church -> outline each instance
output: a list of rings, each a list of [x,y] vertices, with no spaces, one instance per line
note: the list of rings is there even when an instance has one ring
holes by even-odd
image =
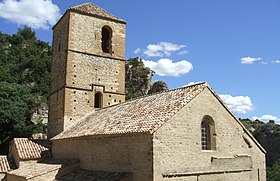
[[[42,180],[75,181],[79,180],[100,181],[174,181],[266,181],[266,175],[265,156],[266,152],[206,82],[200,83],[131,100],[125,101],[125,52],[126,22],[90,2],[69,8],[53,28],[53,52],[51,82],[51,95],[49,101],[48,137],[51,142],[51,149],[45,149],[41,147],[34,149],[38,144],[30,146],[29,152],[41,152],[35,159],[20,159],[26,157],[25,149],[19,150],[16,146],[20,140],[15,139],[13,144],[15,152],[19,151],[22,156],[18,156],[17,169],[7,172],[6,181],[36,181]]]

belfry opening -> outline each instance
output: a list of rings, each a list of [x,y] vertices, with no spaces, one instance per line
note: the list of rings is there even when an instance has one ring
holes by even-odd
[[[111,42],[112,36],[112,29],[108,26],[103,26],[102,29],[102,51],[105,53],[112,53],[112,40]]]

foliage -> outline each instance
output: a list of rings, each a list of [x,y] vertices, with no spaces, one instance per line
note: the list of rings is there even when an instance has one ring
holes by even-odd
[[[168,90],[167,84],[165,82],[161,81],[158,81],[154,82],[151,88],[148,92],[148,94],[154,94],[152,93],[162,92]]]
[[[125,68],[126,72],[125,73],[125,77],[126,83],[125,81],[126,91],[126,99],[130,99],[145,95],[147,94],[149,87],[151,83],[151,78],[153,73],[151,69],[145,67],[143,62],[140,58],[136,57],[137,58],[131,58],[126,61]]]
[[[158,81],[153,84],[152,83],[152,77],[154,72],[149,68],[145,66],[142,60],[138,57],[134,58],[131,58],[126,61],[125,68],[126,72],[125,73],[125,77],[126,83],[125,81],[126,91],[126,99],[130,99],[135,98],[149,94],[150,94],[163,91],[168,90],[167,85],[166,83],[162,81]]]
[[[261,135],[265,135],[271,137],[276,137],[280,136],[280,125],[276,124],[275,125],[275,121],[271,120],[267,123],[265,123],[259,120],[252,121],[249,119],[240,119],[240,120],[243,124],[253,135],[253,136],[257,138],[257,137]]]
[[[280,163],[278,162],[276,162],[273,166],[267,169],[267,181],[279,181],[280,179]]]
[[[275,121],[271,120],[269,122],[265,123],[259,120],[252,121],[249,119],[240,119],[240,120],[243,124],[252,134],[264,148],[267,151],[266,156],[267,176],[267,180],[270,181],[279,181],[280,175],[280,162],[277,161],[280,159],[279,154],[279,148],[280,130],[280,126],[279,124],[275,124]]]
[[[51,47],[45,42],[37,40],[35,32],[34,33],[30,27],[26,27],[18,30],[17,34],[11,35],[4,34],[0,32],[0,133],[1,131],[0,140],[0,148],[2,154],[6,152],[9,141],[16,137],[29,137],[34,132],[38,132],[38,129],[41,129],[42,125],[35,125],[30,121],[32,112],[35,106],[35,100],[39,97],[43,97],[43,101],[46,102],[49,94],[50,77]]]
[[[34,98],[32,94],[31,95],[31,90],[27,86],[14,83],[0,82],[0,133],[1,131],[0,139],[0,143],[1,147],[7,147],[8,142],[12,140],[15,137],[28,137],[32,134],[32,130],[34,126],[30,121],[31,112],[30,110],[34,103]]]
[[[11,83],[15,83],[22,84],[26,85],[30,87],[32,92],[36,96],[40,95],[44,97],[45,100],[47,100],[49,92],[51,54],[51,47],[45,42],[36,39],[35,33],[29,27],[24,27],[23,29],[19,29],[16,35],[12,35],[12,36],[0,33],[0,82],[5,81]]]

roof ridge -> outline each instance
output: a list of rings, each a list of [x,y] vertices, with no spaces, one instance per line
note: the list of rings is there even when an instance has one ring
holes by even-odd
[[[96,5],[90,2],[84,2],[86,3],[79,4],[75,6],[73,6],[67,9],[71,9],[81,6],[88,4],[91,4]]]
[[[150,94],[145,95],[130,99],[124,102],[128,102],[134,100],[140,99],[142,98],[151,96],[163,93],[168,92],[174,91],[182,89],[186,89],[190,87],[195,86],[202,84],[206,84],[208,86],[207,82],[201,82],[197,83],[190,85],[182,87],[179,87],[174,89],[166,90],[158,92],[157,92]]]
[[[90,2],[87,2],[85,3],[71,7],[67,10],[72,11],[70,10],[74,11],[91,15],[93,15],[97,17],[109,19],[115,21],[116,21],[127,24],[126,23],[125,20],[122,19],[116,16],[111,13],[110,13],[101,7],[95,4]]]
[[[186,89],[192,87],[192,86],[196,86],[201,84],[205,84],[208,88],[209,84],[205,81],[201,82],[200,82],[186,86],[181,87],[169,90],[165,90],[163,91],[157,92],[150,94],[143,95],[138,97],[132,98],[123,102],[116,104],[101,108],[95,110],[96,112],[99,111],[116,106],[127,103],[140,99],[147,97],[153,96],[159,94],[165,93],[178,90],[182,89]],[[91,111],[91,113],[89,115],[93,113]]]

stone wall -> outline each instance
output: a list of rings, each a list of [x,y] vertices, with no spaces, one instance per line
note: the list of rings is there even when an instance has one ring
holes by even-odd
[[[52,56],[51,79],[51,94],[49,98],[48,109],[49,107],[48,116],[48,137],[50,138],[54,136],[63,131],[64,123],[63,116],[64,118],[64,95],[65,91],[64,89],[66,82],[66,76],[67,56],[68,44],[69,20],[70,14],[68,11],[59,21],[53,28],[53,37]]]
[[[68,11],[55,26],[54,30],[52,72],[51,87],[51,95],[49,99],[49,109],[48,137],[51,138],[74,124],[79,119],[86,114],[94,110],[95,93],[99,92],[102,96],[101,107],[107,107],[125,101],[125,30],[125,24],[74,12]],[[104,53],[102,50],[101,30],[104,25],[112,27],[112,53]]]
[[[154,135],[153,141],[154,149],[154,180],[208,180],[225,180],[229,181],[242,180],[266,180],[265,159],[265,155],[258,146],[244,130],[244,129],[213,95],[208,88],[195,98],[185,107],[181,110],[157,131]],[[216,150],[202,150],[201,141],[201,121],[205,115],[211,116],[215,122],[216,140]]]
[[[64,115],[65,93],[65,89],[60,89],[59,91],[52,93],[50,97],[49,98],[49,102],[48,121],[48,138],[51,138],[64,130]]]
[[[75,51],[87,53],[97,55],[119,59],[125,59],[125,47],[126,29],[125,24],[104,19],[101,19],[91,16],[84,15],[73,12],[71,12],[70,19],[69,43],[69,49]],[[103,26],[108,25],[113,30],[112,41],[112,49],[113,53],[111,54],[103,52],[101,46],[101,37],[102,39],[101,31]]]
[[[68,46],[68,42],[69,22],[69,12],[67,12],[59,21],[54,27],[53,30],[53,35],[52,56],[51,77],[51,93],[53,93],[61,89],[65,86],[66,76],[67,56]]]
[[[152,180],[153,175],[152,156],[153,158],[152,141],[151,135],[135,134],[137,135],[111,135],[100,137],[94,137],[71,139],[57,140],[53,140],[53,154],[54,158],[59,159],[79,159],[81,169],[92,170],[104,171],[117,172],[128,172],[132,173],[132,181],[147,181]]]

